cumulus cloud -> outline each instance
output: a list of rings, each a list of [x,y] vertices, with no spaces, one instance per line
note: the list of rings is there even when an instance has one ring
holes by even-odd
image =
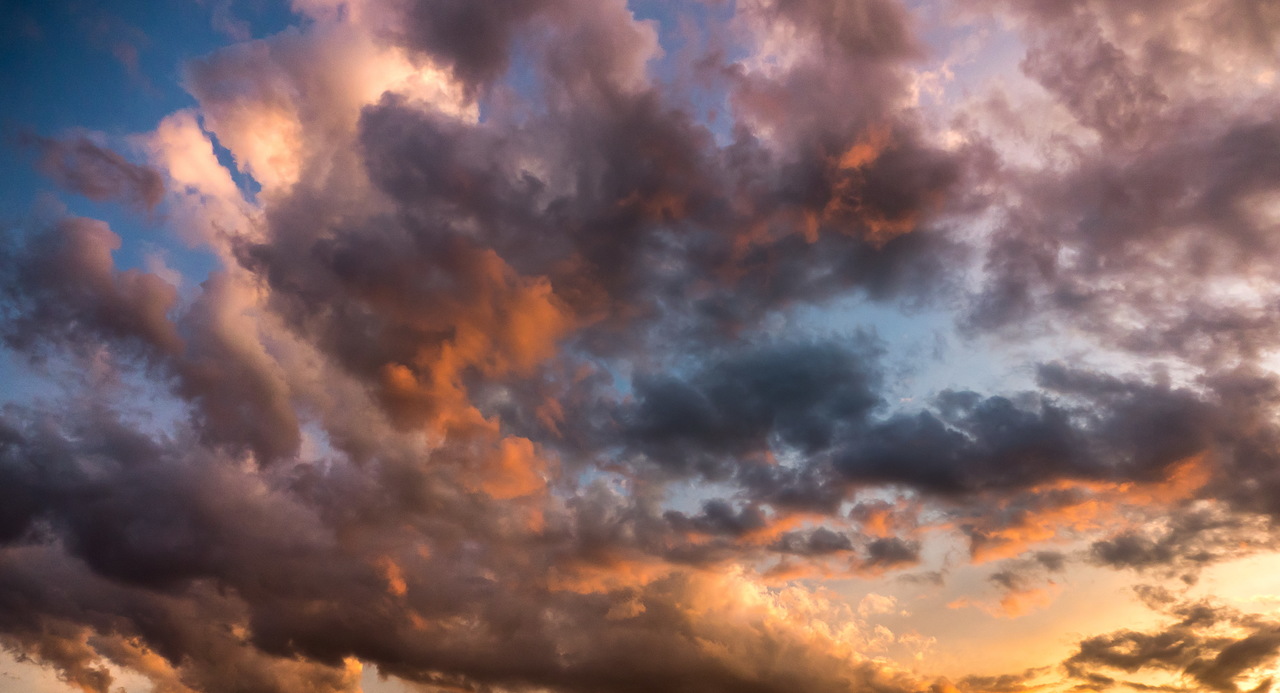
[[[5,341],[17,348],[35,348],[42,342],[58,342],[74,348],[96,339],[130,342],[145,350],[180,351],[182,340],[167,315],[177,302],[177,290],[156,275],[132,270],[117,270],[111,254],[120,247],[121,240],[103,221],[67,216],[50,221],[27,237],[21,246],[9,246],[0,251],[0,289],[6,297]]]
[[[196,102],[131,140],[149,161],[135,164],[86,135],[30,139],[42,171],[66,190],[146,211],[218,266],[178,288],[167,273],[133,267],[129,231],[64,210],[8,223],[0,252],[0,331],[9,357],[40,373],[91,366],[102,377],[0,410],[0,644],[86,691],[112,691],[112,670],[137,671],[162,693],[358,691],[362,665],[436,691],[1020,691],[1041,685],[1049,670],[943,679],[930,674],[905,591],[848,601],[856,584],[931,591],[933,601],[1007,618],[1049,610],[1075,570],[1105,569],[1190,583],[1208,566],[1275,547],[1280,436],[1274,356],[1278,132],[1269,116],[1276,96],[1253,74],[1276,44],[1271,6],[1242,0],[1174,4],[1132,15],[1123,2],[963,2],[965,16],[999,17],[1022,42],[1013,75],[1061,133],[1012,106],[998,115],[1046,145],[1030,156],[996,133],[993,95],[963,102],[944,118],[920,103],[920,72],[936,55],[926,11],[898,0],[743,0],[653,11],[621,0],[523,0],[505,3],[298,0],[299,27],[225,47],[187,63],[182,82]],[[1085,636],[1053,685],[1149,685],[1126,677],[1156,669],[1216,691],[1266,690],[1259,673],[1280,647],[1272,621],[1218,606],[1164,601],[1167,629]],[[994,383],[969,361],[936,378],[900,336],[943,314],[939,328],[985,360],[1016,359],[1016,378]],[[959,570],[980,571],[974,595],[937,597]],[[1250,36],[1219,62],[1209,54],[1246,26]],[[709,38],[707,50],[677,45],[674,30]],[[893,315],[877,326],[853,325],[876,310]],[[922,657],[894,664],[882,654],[902,650]]]

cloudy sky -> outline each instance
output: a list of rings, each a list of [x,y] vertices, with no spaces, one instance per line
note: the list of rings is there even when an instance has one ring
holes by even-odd
[[[1265,693],[1280,685],[1280,2],[1256,0],[165,0],[150,3],[0,1],[0,691],[47,693],[996,693],[1130,690]]]

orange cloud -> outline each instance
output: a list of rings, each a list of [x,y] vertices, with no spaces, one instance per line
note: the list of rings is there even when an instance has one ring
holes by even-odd
[[[1190,497],[1209,482],[1212,472],[1207,453],[1201,453],[1170,466],[1166,478],[1148,483],[1062,480],[1034,487],[1022,494],[993,501],[993,510],[963,523],[970,538],[971,561],[981,563],[1018,556],[1036,544],[1069,541],[1084,533],[1116,528],[1132,524],[1125,511],[1152,506],[1162,507]]]
[[[478,487],[494,498],[506,500],[535,493],[544,489],[546,485],[544,477],[546,470],[545,462],[537,455],[533,442],[526,438],[513,436],[502,439],[496,458],[496,464],[490,465]]]
[[[383,556],[376,561],[376,565],[386,582],[389,593],[398,597],[404,597],[407,593],[407,584],[404,578],[402,570],[398,563],[388,556]]]

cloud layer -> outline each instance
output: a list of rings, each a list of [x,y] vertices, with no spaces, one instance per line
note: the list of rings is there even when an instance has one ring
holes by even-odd
[[[53,204],[10,226],[0,248],[0,330],[8,355],[51,385],[46,396],[12,399],[0,413],[0,644],[85,692],[108,693],[120,669],[146,677],[158,693],[356,691],[364,665],[432,691],[694,692],[1013,691],[1045,687],[1269,690],[1265,672],[1280,651],[1275,617],[1183,595],[1207,567],[1274,549],[1280,508],[1280,381],[1274,373],[1280,189],[1274,60],[1280,47],[1280,14],[1263,1],[1188,2],[1135,10],[1126,3],[974,0],[919,7],[896,0],[744,0],[654,8],[621,0],[522,0],[507,3],[296,0],[296,28],[231,45],[186,64],[182,83],[197,103],[126,139],[83,131],[19,138],[52,185],[97,202],[116,201],[217,262],[201,277],[124,257],[137,237]],[[867,585],[947,591],[964,571],[988,571],[984,586],[947,604],[1009,619],[1046,607],[1088,569],[1167,583],[1137,591],[1165,625],[1085,636],[1064,658],[1021,673],[941,677],[925,655],[928,635],[886,624],[908,609],[889,596],[849,597]],[[997,30],[1018,50],[1014,65],[972,50],[970,37]],[[932,320],[936,353],[921,353],[896,335]],[[1016,374],[1000,390],[962,365],[976,361]],[[944,384],[918,383],[931,362],[947,371]]]

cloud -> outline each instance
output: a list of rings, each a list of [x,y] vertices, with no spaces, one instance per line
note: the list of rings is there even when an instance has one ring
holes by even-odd
[[[160,691],[353,692],[365,666],[430,689],[615,693],[634,691],[1020,691],[1040,686],[1047,670],[935,680],[921,654],[931,635],[902,630],[919,595],[1004,617],[1047,616],[1075,570],[1104,568],[1191,584],[1205,565],[1275,547],[1279,387],[1273,372],[1276,162],[1275,96],[1247,74],[1275,44],[1272,10],[1243,0],[1172,4],[1125,21],[1124,2],[967,2],[966,11],[1009,18],[1026,51],[1007,91],[930,107],[917,88],[938,38],[926,10],[892,0],[755,0],[643,10],[619,0],[524,0],[502,3],[305,0],[299,27],[221,48],[184,66],[184,84],[196,102],[135,139],[150,163],[132,163],[86,136],[32,140],[46,174],[71,191],[160,213],[167,231],[212,254],[217,268],[178,287],[129,263],[136,237],[63,209],[9,226],[0,247],[0,330],[9,357],[62,388],[0,409],[0,642],[87,691],[110,690],[112,666],[142,674]],[[1161,629],[1086,636],[1065,664],[1066,686],[1142,685],[1150,669],[1226,692],[1254,686],[1280,645],[1271,621],[1212,605],[1182,604],[1146,593],[1174,621]],[[920,330],[957,338],[952,362],[926,363],[910,336]],[[888,592],[852,607],[826,580]],[[1208,53],[1247,26],[1251,37],[1221,62]],[[678,48],[677,30],[707,37],[709,49]],[[976,365],[1005,359],[1012,375],[1000,380]],[[100,377],[63,378],[88,363]]]
[[[880,376],[874,363],[874,347],[869,344],[864,354],[825,345],[796,345],[713,364],[692,383],[644,378],[636,383],[637,410],[622,413],[627,437],[634,439],[639,452],[657,464],[680,470],[703,468],[715,476],[714,460],[697,461],[700,455],[727,456],[736,461],[764,453],[772,442],[810,456],[831,446],[841,425],[862,419],[881,403],[875,389]]]
[[[1280,651],[1280,633],[1275,622],[1243,615],[1229,608],[1207,602],[1193,603],[1182,602],[1166,605],[1164,610],[1179,620],[1149,632],[1124,630],[1083,640],[1074,654],[1063,663],[1067,672],[1087,687],[1097,689],[1128,682],[1114,676],[1148,671],[1165,671],[1183,675],[1206,689],[1234,693],[1246,685],[1248,690],[1269,690],[1271,679],[1256,669],[1275,660]],[[1181,686],[1173,685],[1172,690],[1184,690]]]
[[[103,147],[84,134],[76,134],[60,139],[29,135],[22,137],[20,142],[39,151],[38,169],[61,187],[94,200],[110,200],[119,201],[141,210],[151,210],[160,202],[165,193],[164,181],[159,171],[148,166],[131,162],[113,150]]]
[[[351,470],[303,469],[245,475],[234,461],[209,452],[193,459],[190,442],[156,443],[100,413],[86,412],[78,432],[42,430],[37,420],[5,420],[4,469],[22,474],[5,491],[39,499],[23,539],[7,549],[0,576],[6,587],[5,618],[8,640],[59,667],[68,678],[89,681],[99,657],[124,665],[130,657],[162,657],[147,674],[191,687],[290,691],[308,681],[319,690],[351,690],[355,680],[339,651],[377,659],[383,669],[422,682],[454,680],[506,686],[539,685],[565,690],[640,690],[659,685],[696,690],[735,690],[744,685],[781,691],[798,682],[812,690],[838,690],[850,680],[879,681],[890,690],[909,690],[906,678],[857,658],[836,623],[815,629],[813,619],[838,618],[839,611],[822,596],[795,587],[773,594],[744,575],[681,571],[652,580],[587,592],[554,591],[511,570],[532,555],[493,550],[530,530],[489,524],[486,548],[477,553],[474,532],[487,524],[461,507],[443,512],[364,514],[339,523],[346,531],[393,532],[404,520],[452,523],[472,537],[457,545],[438,535],[427,550],[398,555],[398,583],[389,588],[383,579],[389,559],[374,557],[379,547],[339,540],[327,513],[350,505],[359,488],[346,485],[347,498],[322,501],[317,485]],[[621,602],[643,604],[627,618],[604,618]],[[569,550],[582,539],[568,534],[551,551]],[[366,502],[378,504],[381,490],[369,487]],[[500,503],[482,512],[508,514]],[[498,656],[518,644],[520,656]],[[53,545],[39,539],[41,535],[59,537]]]
[[[43,340],[59,342],[74,348],[94,339],[120,340],[140,348],[144,354],[150,350],[171,353],[181,350],[182,340],[168,314],[177,304],[177,289],[153,274],[116,268],[111,254],[120,247],[121,240],[104,222],[81,217],[66,216],[41,223],[45,226],[25,236],[23,245],[15,244],[0,250],[0,290],[6,299],[6,320],[3,331],[6,342],[16,349],[36,349]]]

